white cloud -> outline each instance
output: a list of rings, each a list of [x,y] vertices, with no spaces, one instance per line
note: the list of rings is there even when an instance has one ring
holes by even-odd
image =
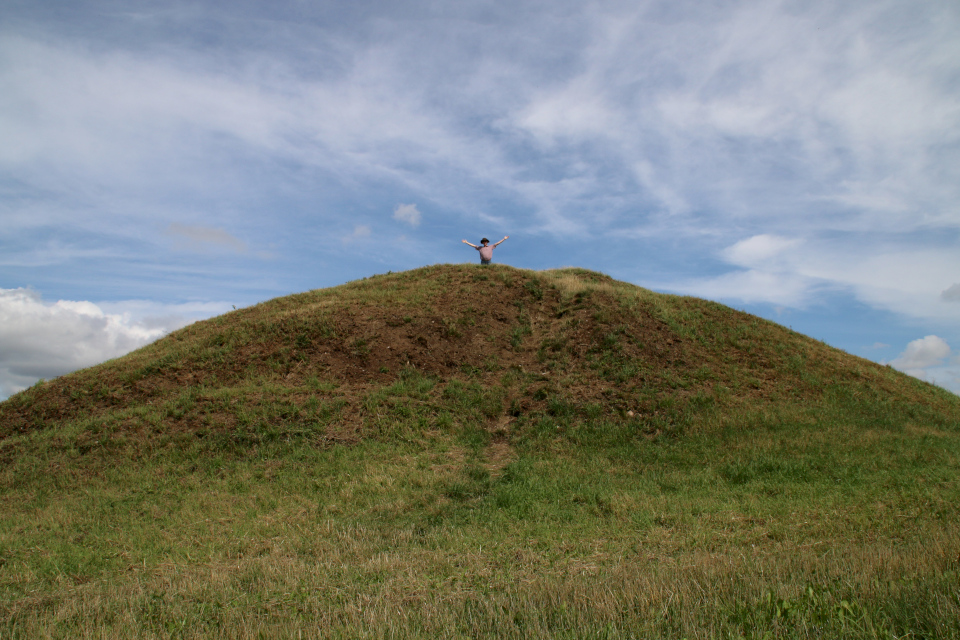
[[[900,355],[888,364],[907,374],[940,386],[960,395],[960,354],[955,354],[946,341],[935,335],[929,335],[921,339],[911,341]]]
[[[935,335],[929,335],[923,338],[911,341],[903,353],[888,364],[894,367],[914,375],[921,371],[944,364],[951,352],[950,346],[941,338]]]
[[[751,303],[768,303],[795,308],[804,306],[809,302],[810,294],[816,283],[808,279],[787,273],[779,273],[757,270],[733,271],[722,275],[694,280],[675,282],[658,286],[660,288],[689,295],[693,295],[715,300],[735,300]]]
[[[661,283],[660,287],[713,298],[716,290],[733,299],[791,306],[802,306],[815,299],[819,291],[845,292],[864,304],[915,318],[934,319],[948,323],[960,322],[960,310],[953,302],[960,297],[960,284],[944,289],[950,274],[960,272],[960,254],[950,246],[940,246],[928,240],[923,245],[896,238],[875,238],[873,243],[864,243],[857,234],[846,233],[828,239],[806,238],[789,238],[772,234],[756,235],[720,250],[718,256],[731,265],[743,269],[718,276],[706,275],[700,281],[689,279]]]
[[[617,129],[620,120],[624,114],[604,97],[605,89],[596,84],[599,78],[582,76],[554,90],[534,96],[516,115],[515,123],[518,127],[531,132],[544,142],[551,145],[557,137],[606,136]]]
[[[210,305],[171,306],[163,310],[157,304],[131,304],[135,313],[106,312],[93,302],[60,300],[53,304],[44,302],[39,294],[28,289],[0,289],[0,399],[29,386],[41,378],[52,378],[123,355],[158,338],[171,331],[192,321],[185,313],[210,315]]]
[[[792,239],[766,234],[760,234],[736,243],[721,253],[729,262],[741,266],[768,269],[774,265],[779,265],[786,251],[797,249],[802,242],[797,239]]]
[[[421,213],[417,208],[416,204],[398,204],[393,213],[393,218],[397,220],[408,224],[416,228],[421,222]]]
[[[960,271],[960,254],[953,248],[936,246],[940,243],[928,242],[926,247],[912,246],[905,241],[897,245],[889,241],[872,245],[857,242],[852,236],[849,241],[839,240],[807,243],[807,250],[794,253],[789,258],[794,272],[832,283],[834,287],[849,290],[858,300],[871,306],[909,316],[951,322],[960,321],[960,311],[942,294],[946,275]]]
[[[792,264],[795,252],[800,252],[803,242],[799,239],[794,239],[768,234],[759,234],[738,242],[720,251],[720,258],[741,269],[719,275],[661,285],[665,289],[713,299],[734,300],[750,303],[768,303],[784,307],[801,307],[807,305],[815,289],[824,285],[820,279],[804,274]],[[781,307],[776,313],[783,313]]]

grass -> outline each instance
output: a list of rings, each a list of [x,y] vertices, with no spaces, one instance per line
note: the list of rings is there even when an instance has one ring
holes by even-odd
[[[0,405],[0,637],[157,638],[242,637],[684,638],[960,638],[960,398],[758,319],[695,299],[661,296],[581,270],[533,273],[506,268],[434,267],[280,299],[188,328],[123,359],[38,386]],[[499,292],[498,304],[476,303],[489,290]]]

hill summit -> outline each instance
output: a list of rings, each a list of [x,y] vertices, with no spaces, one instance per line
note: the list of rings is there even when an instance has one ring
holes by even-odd
[[[283,297],[191,325],[125,357],[35,386],[0,405],[0,437],[79,420],[112,423],[114,431],[227,435],[250,425],[261,431],[311,431],[321,442],[352,441],[376,431],[391,412],[370,398],[381,392],[396,396],[419,385],[438,411],[468,409],[472,417],[498,430],[516,421],[537,422],[559,413],[588,420],[615,418],[648,437],[667,435],[689,427],[775,418],[778,414],[800,411],[815,421],[819,410],[856,398],[846,407],[883,422],[891,412],[957,412],[956,397],[885,367],[842,352],[763,319],[700,299],[659,294],[581,268],[534,272],[504,266],[442,265],[368,278],[336,287]],[[392,401],[393,419],[404,417]]]

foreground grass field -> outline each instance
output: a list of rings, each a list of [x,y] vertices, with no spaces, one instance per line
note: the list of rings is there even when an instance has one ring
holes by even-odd
[[[534,273],[502,267],[442,266],[375,278],[270,302],[187,328],[126,358],[43,384],[0,404],[0,636],[18,638],[382,637],[549,638],[960,638],[960,398],[755,318],[704,301],[659,295],[580,270]]]

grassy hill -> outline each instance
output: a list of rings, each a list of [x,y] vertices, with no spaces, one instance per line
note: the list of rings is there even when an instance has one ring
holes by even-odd
[[[0,636],[7,637],[574,637],[960,637],[960,397],[770,323],[708,301],[658,294],[577,268],[535,273],[502,266],[442,266],[376,277],[274,300],[190,326],[125,357],[39,385],[0,403]]]

